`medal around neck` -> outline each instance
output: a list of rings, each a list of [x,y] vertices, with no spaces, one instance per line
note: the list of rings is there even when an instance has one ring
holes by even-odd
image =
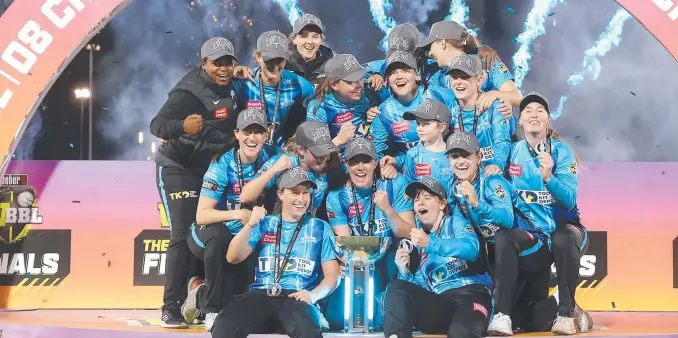
[[[535,150],[537,154],[546,153],[550,152],[549,151],[548,142],[547,144],[546,140],[541,140],[537,145]]]
[[[275,297],[280,296],[282,290],[280,284],[278,283],[274,283],[268,288],[267,293],[267,295],[270,297]]]

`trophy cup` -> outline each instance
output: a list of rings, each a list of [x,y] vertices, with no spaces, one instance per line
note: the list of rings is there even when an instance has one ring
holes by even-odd
[[[391,243],[391,238],[368,236],[340,236],[336,238],[338,247],[344,251],[346,260],[345,266],[346,270],[346,276],[344,282],[344,333],[370,333],[374,331],[373,319],[374,315],[374,282],[375,262],[385,255]]]

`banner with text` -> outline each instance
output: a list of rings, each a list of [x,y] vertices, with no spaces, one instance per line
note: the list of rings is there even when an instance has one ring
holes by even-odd
[[[9,289],[9,308],[157,308],[161,306],[163,280],[166,269],[166,253],[169,243],[168,225],[155,182],[155,166],[153,162],[45,161],[13,161],[3,179],[0,191],[0,289]],[[628,311],[678,311],[678,211],[675,207],[678,197],[678,163],[594,163],[581,170],[578,204],[582,213],[584,223],[590,231],[590,249],[580,260],[578,301],[585,309]],[[200,192],[188,192],[189,197]]]

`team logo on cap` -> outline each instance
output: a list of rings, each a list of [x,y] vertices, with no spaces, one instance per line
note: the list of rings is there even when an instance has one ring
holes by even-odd
[[[466,67],[466,69],[472,70],[472,62],[469,56],[465,54],[461,54],[455,58],[453,63],[453,67],[455,68],[459,67],[460,64]]]
[[[314,144],[315,143],[319,140],[321,139],[324,141],[331,139],[330,133],[328,128],[326,127],[320,127],[316,129],[311,133],[311,137]]]
[[[285,43],[281,36],[275,35],[271,35],[273,36],[269,36],[266,40],[266,50],[271,49],[269,48],[274,47],[276,50],[280,48],[285,49],[286,44]]]
[[[242,113],[244,114],[243,118],[244,120],[251,119],[257,119],[262,121],[263,122],[265,118],[263,113],[259,110],[257,109],[253,109],[249,108],[251,109],[247,109]]]
[[[300,167],[295,167],[291,169],[289,169],[288,174],[290,180],[294,179],[298,176],[302,174],[303,178],[308,179],[306,172]]]
[[[433,104],[429,101],[425,101],[427,102],[422,103],[423,111],[427,114],[429,114],[431,109],[433,108]]]
[[[352,143],[351,145],[351,149],[350,150],[352,151],[357,147],[361,148],[359,149],[362,150],[364,146],[366,149],[371,151],[372,149],[372,144],[368,141],[362,138],[355,138]]]
[[[540,98],[545,101],[547,105],[550,105],[548,100],[542,95],[538,92],[537,91],[533,91],[524,96],[526,97],[531,96],[536,96]]]
[[[348,55],[348,56],[344,62],[343,61],[343,66],[346,72],[349,72],[355,70],[356,68],[360,68],[360,65],[356,58],[352,55]]]
[[[421,179],[421,182],[427,186],[432,188],[436,186],[436,180],[432,179],[434,178],[427,177],[425,177]]]
[[[212,45],[213,53],[222,48],[225,49],[230,53],[233,54],[233,46],[230,41],[224,38],[218,38],[214,41],[213,41]]]
[[[462,143],[462,142],[469,146],[471,145],[471,138],[469,134],[464,133],[460,133],[458,132],[450,136],[450,144],[458,143]]]
[[[407,57],[407,53],[402,51],[396,51],[388,58],[388,62],[386,63],[390,64],[396,62],[398,62],[407,63],[408,59]]]
[[[301,17],[300,26],[303,27],[312,24],[320,27],[321,24],[319,19],[313,15],[306,13]]]
[[[390,44],[391,48],[399,51],[402,50],[409,50],[409,41],[406,39],[400,36],[395,36],[390,40]]]

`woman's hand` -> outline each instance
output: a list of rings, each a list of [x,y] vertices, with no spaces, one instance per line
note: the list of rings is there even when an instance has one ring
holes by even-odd
[[[424,231],[424,230],[416,228],[412,228],[410,232],[410,240],[412,244],[420,248],[424,249],[428,247],[429,241],[429,237]]]
[[[367,80],[370,86],[376,91],[378,91],[382,89],[384,82],[384,81],[383,77],[379,74],[372,74]]]
[[[358,128],[349,122],[348,122],[341,125],[338,135],[333,140],[336,146],[342,146],[348,143],[348,141],[352,139],[355,136],[356,128]]]
[[[409,251],[405,248],[401,248],[396,251],[395,262],[396,265],[401,275],[406,275],[409,273],[410,255]]]
[[[501,169],[496,165],[487,165],[484,170],[486,176],[497,175],[503,175],[503,173]]]
[[[294,298],[299,301],[305,302],[309,304],[313,304],[315,302],[312,297],[309,291],[305,290],[300,290],[300,291],[293,293],[288,296],[290,298]]]
[[[245,80],[253,81],[253,74],[252,70],[248,67],[244,66],[236,66],[233,72],[233,76],[238,79]]]
[[[367,122],[370,123],[381,113],[378,108],[379,107],[372,107],[368,109],[366,113],[367,115]]]
[[[550,180],[552,175],[552,171],[554,164],[553,159],[550,153],[546,152],[541,152],[543,153],[538,154],[539,163],[540,165],[539,170],[544,182],[547,184]]]
[[[483,92],[478,99],[476,105],[476,107],[479,113],[485,111],[491,107],[494,102],[494,101],[498,99],[498,96],[496,95],[496,91],[490,91],[486,92]]]
[[[267,212],[265,208],[259,206],[255,206],[257,207],[254,207],[251,213],[249,220],[247,221],[247,225],[251,227],[255,226],[266,216]]]

